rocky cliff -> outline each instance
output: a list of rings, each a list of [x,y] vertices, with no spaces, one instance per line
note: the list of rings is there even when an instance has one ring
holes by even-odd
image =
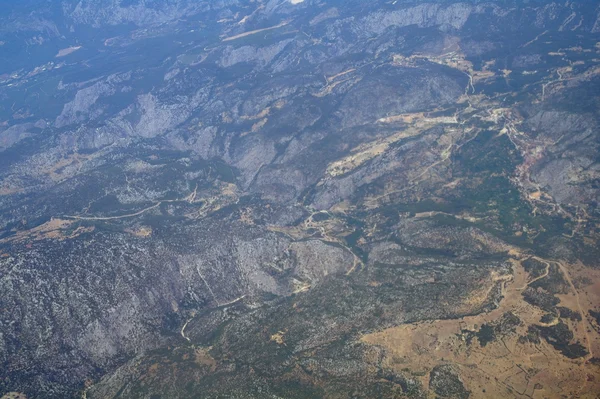
[[[0,11],[0,261],[0,393],[21,392],[32,397],[412,397],[442,397],[576,396],[598,388],[597,356],[600,349],[597,288],[599,165],[599,14],[596,2],[374,1],[129,1],[121,0],[44,2],[29,0]]]

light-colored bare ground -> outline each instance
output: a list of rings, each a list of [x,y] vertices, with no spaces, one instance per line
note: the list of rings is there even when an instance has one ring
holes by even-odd
[[[276,29],[285,26],[289,24],[289,21],[286,21],[274,26],[266,28],[250,31],[239,34],[222,39],[223,42],[231,41],[252,35],[259,33]]]
[[[58,58],[66,56],[77,51],[83,47],[81,46],[72,46],[67,48],[59,50],[59,51],[56,56],[56,58]]]
[[[10,392],[5,394],[0,398],[1,399],[27,399],[26,395],[21,393],[15,392]]]
[[[90,232],[94,230],[94,226],[84,227],[80,226],[74,229],[73,228],[76,221],[57,218],[52,218],[51,220],[34,228],[28,230],[18,231],[13,235],[0,240],[0,243],[30,241],[38,241],[48,239],[62,240],[74,238],[84,233]]]
[[[78,220],[99,220],[97,221],[105,220],[103,221],[110,220],[115,220],[134,217],[141,215],[151,210],[159,207],[165,201],[161,201],[153,205],[133,213],[116,216],[105,217],[83,216],[65,216],[66,218]],[[168,201],[171,202],[173,201]]]
[[[0,196],[3,196],[16,194],[20,193],[24,191],[25,190],[21,188],[7,187],[0,187]]]
[[[151,236],[153,232],[152,228],[148,226],[142,226],[138,228],[126,229],[125,231],[135,236],[143,238]]]
[[[416,136],[420,134],[424,131],[438,124],[456,124],[459,122],[454,118],[443,117],[435,118],[428,118],[422,113],[404,114],[380,119],[378,123],[388,123],[400,121],[411,124],[408,128],[383,138],[377,140],[362,144],[351,150],[349,155],[330,164],[327,169],[327,174],[332,177],[336,177],[348,173],[362,165],[368,161],[381,155],[387,151],[391,145],[404,139]]]
[[[285,106],[286,102],[285,100],[278,100],[272,105],[267,107],[257,114],[255,115],[247,115],[241,116],[242,121],[243,120],[256,120],[263,119],[270,115],[274,110],[279,110]]]
[[[356,68],[352,68],[347,70],[326,78],[327,82],[329,83],[340,77],[345,75],[356,71]]]
[[[400,370],[412,372],[424,385],[428,386],[428,372],[437,365],[447,363],[458,365],[462,379],[474,398],[596,398],[600,389],[600,368],[580,359],[571,360],[565,357],[544,341],[537,345],[517,339],[526,333],[529,325],[552,325],[558,321],[546,324],[538,322],[545,312],[523,301],[522,288],[535,280],[528,281],[528,276],[520,262],[525,258],[516,251],[513,261],[514,277],[505,283],[504,297],[498,308],[488,313],[452,320],[440,320],[404,325],[364,336],[362,342],[384,347],[389,353],[385,360],[387,366]],[[580,277],[582,273],[595,281],[600,281],[599,273],[579,266],[569,271],[567,265],[561,263],[560,268],[569,282],[572,292],[561,297],[561,305],[583,313],[590,305],[599,306],[600,283],[584,288],[584,294],[572,282],[570,274]],[[461,331],[466,330],[476,331],[482,324],[497,321],[505,312],[511,312],[519,317],[522,322],[515,334],[509,334],[481,347],[476,338],[468,346]],[[591,352],[596,351],[600,344],[598,333],[591,329],[585,313],[581,322],[567,321],[577,340],[586,345]],[[476,291],[473,296],[465,302],[466,309],[478,304],[485,295],[489,286]]]
[[[348,77],[350,78],[333,81],[330,81],[321,89],[317,92],[313,94],[316,97],[324,97],[332,93],[335,88],[347,82],[350,85],[354,85],[361,81],[362,77]]]

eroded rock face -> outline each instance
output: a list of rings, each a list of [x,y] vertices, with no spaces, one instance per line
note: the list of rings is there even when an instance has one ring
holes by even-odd
[[[62,5],[65,15],[69,20],[78,25],[90,25],[98,28],[107,25],[118,25],[130,23],[140,26],[156,25],[167,23],[190,14],[200,12],[208,9],[208,4],[196,3],[188,0],[174,1],[164,4],[157,1],[136,1],[105,0],[101,1],[63,1]]]
[[[431,3],[421,4],[396,11],[388,12],[376,12],[372,13],[365,18],[363,22],[365,28],[372,34],[380,34],[390,27],[404,27],[412,25],[416,25],[422,28],[431,27],[439,27],[442,29],[461,29],[467,21],[474,9],[472,5],[466,2],[444,5]]]
[[[430,71],[413,68],[383,68],[361,81],[347,93],[342,101],[338,112],[342,127],[347,128],[368,124],[390,115],[416,112],[423,109],[433,108],[447,104],[454,101],[463,93],[467,77],[449,69],[431,67]]]
[[[19,363],[34,362],[36,367],[31,373],[44,375],[49,390],[72,379],[83,379],[129,355],[142,352],[173,341],[177,328],[189,310],[225,306],[243,299],[248,303],[259,303],[264,295],[288,297],[301,281],[315,288],[328,275],[342,274],[352,268],[352,253],[317,240],[294,243],[279,234],[268,234],[241,226],[232,225],[233,234],[224,234],[224,225],[201,223],[176,232],[171,230],[168,238],[154,237],[152,241],[130,234],[92,233],[86,238],[42,244],[39,249],[14,248],[16,254],[1,260],[3,275],[1,282],[4,293],[1,302],[3,309],[10,309],[2,320],[20,320],[3,331],[5,357],[1,359],[8,368],[16,368]],[[75,377],[71,372],[55,371],[57,357],[68,367],[68,358],[81,358]],[[28,377],[26,373],[14,373],[15,383]]]
[[[394,328],[407,326],[418,332],[425,320],[443,337],[447,322],[499,309],[521,321],[506,330],[498,320],[458,329],[448,344],[454,357],[475,345],[493,359],[499,335],[529,360],[540,358],[535,342],[559,342],[550,357],[582,359],[600,350],[594,322],[572,316],[589,314],[564,298],[578,296],[581,306],[597,307],[592,295],[598,251],[598,58],[598,7],[592,2],[545,2],[397,1],[146,1],[105,0],[19,3],[0,15],[0,60],[0,226],[0,393],[22,391],[33,397],[115,397],[239,397],[445,397],[467,398],[482,390],[458,363],[480,364],[471,358],[433,361],[426,350],[399,358]],[[563,385],[565,395],[575,392],[583,377],[597,372],[586,368]],[[556,382],[530,370],[526,381],[539,381],[550,398]],[[476,380],[501,397],[507,386]],[[383,333],[382,345],[367,344],[364,335]]]
[[[537,113],[528,120],[529,127],[537,139],[551,143],[544,158],[539,160],[534,169],[533,179],[542,187],[546,187],[554,199],[561,204],[580,204],[592,202],[597,193],[593,182],[598,174],[598,166],[596,161],[598,150],[598,121],[596,115],[589,113],[583,113],[573,114],[568,112],[555,110],[550,110]]]

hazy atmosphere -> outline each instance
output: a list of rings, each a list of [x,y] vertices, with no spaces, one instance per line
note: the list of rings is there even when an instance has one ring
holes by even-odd
[[[471,0],[0,0],[0,398],[281,399],[600,398],[600,1]]]

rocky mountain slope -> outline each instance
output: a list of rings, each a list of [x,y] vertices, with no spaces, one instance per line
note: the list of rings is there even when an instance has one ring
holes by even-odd
[[[600,5],[592,1],[415,1],[259,0],[253,1],[27,0],[0,12],[0,305],[0,395],[36,397],[244,398],[499,397],[591,397],[600,390],[599,148],[600,142]]]

